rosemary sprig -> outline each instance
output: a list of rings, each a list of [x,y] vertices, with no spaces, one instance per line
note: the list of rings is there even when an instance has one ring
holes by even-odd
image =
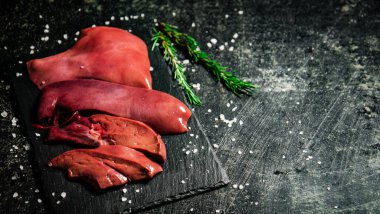
[[[176,27],[162,22],[157,26],[158,31],[163,33],[170,38],[171,41],[179,46],[184,49],[191,58],[196,62],[200,63],[215,76],[218,81],[220,81],[230,90],[236,95],[240,97],[243,94],[252,95],[257,88],[259,87],[251,83],[240,79],[231,71],[227,71],[227,67],[221,66],[216,60],[210,59],[208,54],[200,50],[199,46],[196,40],[192,37],[187,34],[179,32]]]
[[[153,41],[152,51],[155,48],[157,43],[161,44],[163,51],[164,56],[164,60],[171,65],[174,70],[174,77],[178,82],[178,83],[184,91],[190,103],[199,106],[202,104],[199,98],[192,90],[190,86],[187,82],[186,77],[184,73],[184,67],[182,63],[177,59],[177,55],[176,50],[173,46],[172,43],[168,37],[163,33],[154,29],[155,34],[152,39]]]

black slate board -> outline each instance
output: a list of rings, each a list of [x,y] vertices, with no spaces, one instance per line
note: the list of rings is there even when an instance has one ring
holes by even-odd
[[[129,184],[124,187],[116,188],[102,192],[96,192],[93,188],[82,183],[68,180],[65,172],[47,167],[47,162],[63,152],[75,148],[69,145],[48,143],[43,142],[44,133],[31,127],[35,119],[39,91],[30,80],[27,74],[25,63],[15,65],[14,72],[11,76],[16,96],[19,104],[20,112],[25,129],[25,133],[32,146],[34,159],[34,168],[40,178],[45,198],[45,202],[50,212],[59,213],[130,213],[197,194],[227,185],[229,180],[213,150],[211,145],[203,130],[195,112],[187,124],[191,129],[188,133],[179,135],[163,136],[167,149],[167,161],[164,165],[164,171],[148,182],[144,183]],[[168,68],[158,50],[150,53],[151,67],[155,67],[152,73],[154,89],[166,92],[178,98],[186,103],[184,96],[180,89],[175,86]],[[51,50],[33,56],[36,58],[51,55],[61,51]],[[121,202],[121,197],[127,197],[127,202]],[[65,198],[60,197],[62,192],[67,193]],[[16,77],[15,73],[21,73],[24,75]],[[121,192],[123,188],[127,189],[126,193]],[[40,133],[40,136],[36,136],[36,132]],[[194,154],[194,149],[198,150]],[[190,154],[185,153],[190,150]]]

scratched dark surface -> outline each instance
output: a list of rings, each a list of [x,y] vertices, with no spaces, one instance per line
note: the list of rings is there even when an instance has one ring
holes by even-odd
[[[258,84],[262,89],[253,97],[238,99],[215,82],[209,73],[199,66],[189,66],[188,73],[191,84],[200,83],[199,94],[205,105],[195,109],[199,116],[199,120],[210,142],[219,146],[215,150],[231,180],[228,187],[149,210],[144,213],[371,213],[380,213],[380,120],[380,2],[375,0],[305,1],[258,1],[116,1],[106,3],[95,0],[81,1],[49,1],[0,3],[0,30],[2,81],[0,85],[0,113],[6,110],[7,116],[1,116],[1,179],[0,203],[2,213],[46,213],[43,203],[36,202],[41,195],[35,192],[39,185],[30,162],[31,154],[20,128],[12,125],[11,118],[20,116],[6,76],[7,72],[16,72],[10,66],[33,56],[29,54],[31,44],[42,52],[52,48],[63,50],[72,45],[76,30],[84,27],[83,23],[103,24],[108,20],[111,25],[124,23],[126,29],[142,28],[148,30],[153,26],[155,18],[178,26],[198,39],[203,49],[211,53],[225,65],[237,68],[237,74]],[[46,24],[50,25],[49,42],[40,41]],[[229,127],[218,118],[224,113],[226,120],[236,118],[238,122]],[[123,22],[119,20],[121,15],[138,15],[138,18]],[[211,38],[216,38],[219,42],[208,49]],[[223,50],[218,49],[224,42],[228,43]],[[69,37],[68,41],[63,39],[65,32]],[[239,36],[232,42],[235,32]],[[115,21],[109,20],[115,15]],[[56,42],[62,39],[62,45]]]

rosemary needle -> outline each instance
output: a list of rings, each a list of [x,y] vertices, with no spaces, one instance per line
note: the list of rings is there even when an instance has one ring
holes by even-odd
[[[177,54],[176,50],[173,46],[172,43],[168,37],[163,33],[154,29],[153,43],[152,50],[155,48],[157,43],[161,44],[163,51],[164,56],[164,60],[174,69],[174,77],[178,82],[178,83],[184,91],[190,103],[199,106],[202,104],[199,98],[192,90],[186,79],[186,77],[184,73],[184,67],[182,63],[177,59]]]
[[[157,26],[157,29],[168,37],[169,37],[172,42],[184,49],[191,58],[196,62],[200,63],[215,76],[218,81],[220,81],[230,90],[236,95],[240,97],[243,94],[252,95],[257,88],[259,87],[251,83],[240,79],[231,71],[227,71],[227,67],[221,66],[216,60],[210,59],[208,54],[200,50],[199,46],[196,40],[192,37],[187,34],[179,32],[176,27],[162,22]]]

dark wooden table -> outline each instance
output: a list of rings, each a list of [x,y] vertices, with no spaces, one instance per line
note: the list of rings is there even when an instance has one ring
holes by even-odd
[[[231,184],[224,188],[150,210],[145,213],[333,213],[376,213],[380,212],[380,24],[380,2],[375,0],[309,1],[215,1],[101,1],[95,0],[73,1],[19,1],[0,1],[0,66],[1,70],[0,97],[0,132],[1,138],[0,157],[0,213],[48,213],[40,201],[38,178],[33,172],[30,148],[16,119],[20,117],[7,74],[15,72],[8,67],[34,57],[30,54],[31,46],[42,51],[52,47],[65,50],[74,43],[75,32],[67,29],[82,29],[85,23],[101,24],[119,22],[121,16],[132,15],[138,17],[125,23],[125,30],[132,21],[148,31],[154,26],[154,18],[176,25],[199,40],[204,50],[212,54],[223,64],[237,69],[238,75],[261,86],[261,90],[253,96],[239,99],[213,80],[212,76],[200,66],[189,66],[190,82],[201,86],[198,92],[205,105],[195,108],[203,128],[212,144],[219,145],[215,149],[231,180]],[[219,119],[222,113],[229,120],[236,118],[236,122],[229,126]],[[214,37],[218,43],[210,48],[206,45]],[[49,33],[44,33],[45,24],[49,24]],[[48,35],[49,41],[40,41]],[[224,51],[220,49],[219,45],[225,45]],[[68,40],[64,39],[63,34],[68,34]]]

